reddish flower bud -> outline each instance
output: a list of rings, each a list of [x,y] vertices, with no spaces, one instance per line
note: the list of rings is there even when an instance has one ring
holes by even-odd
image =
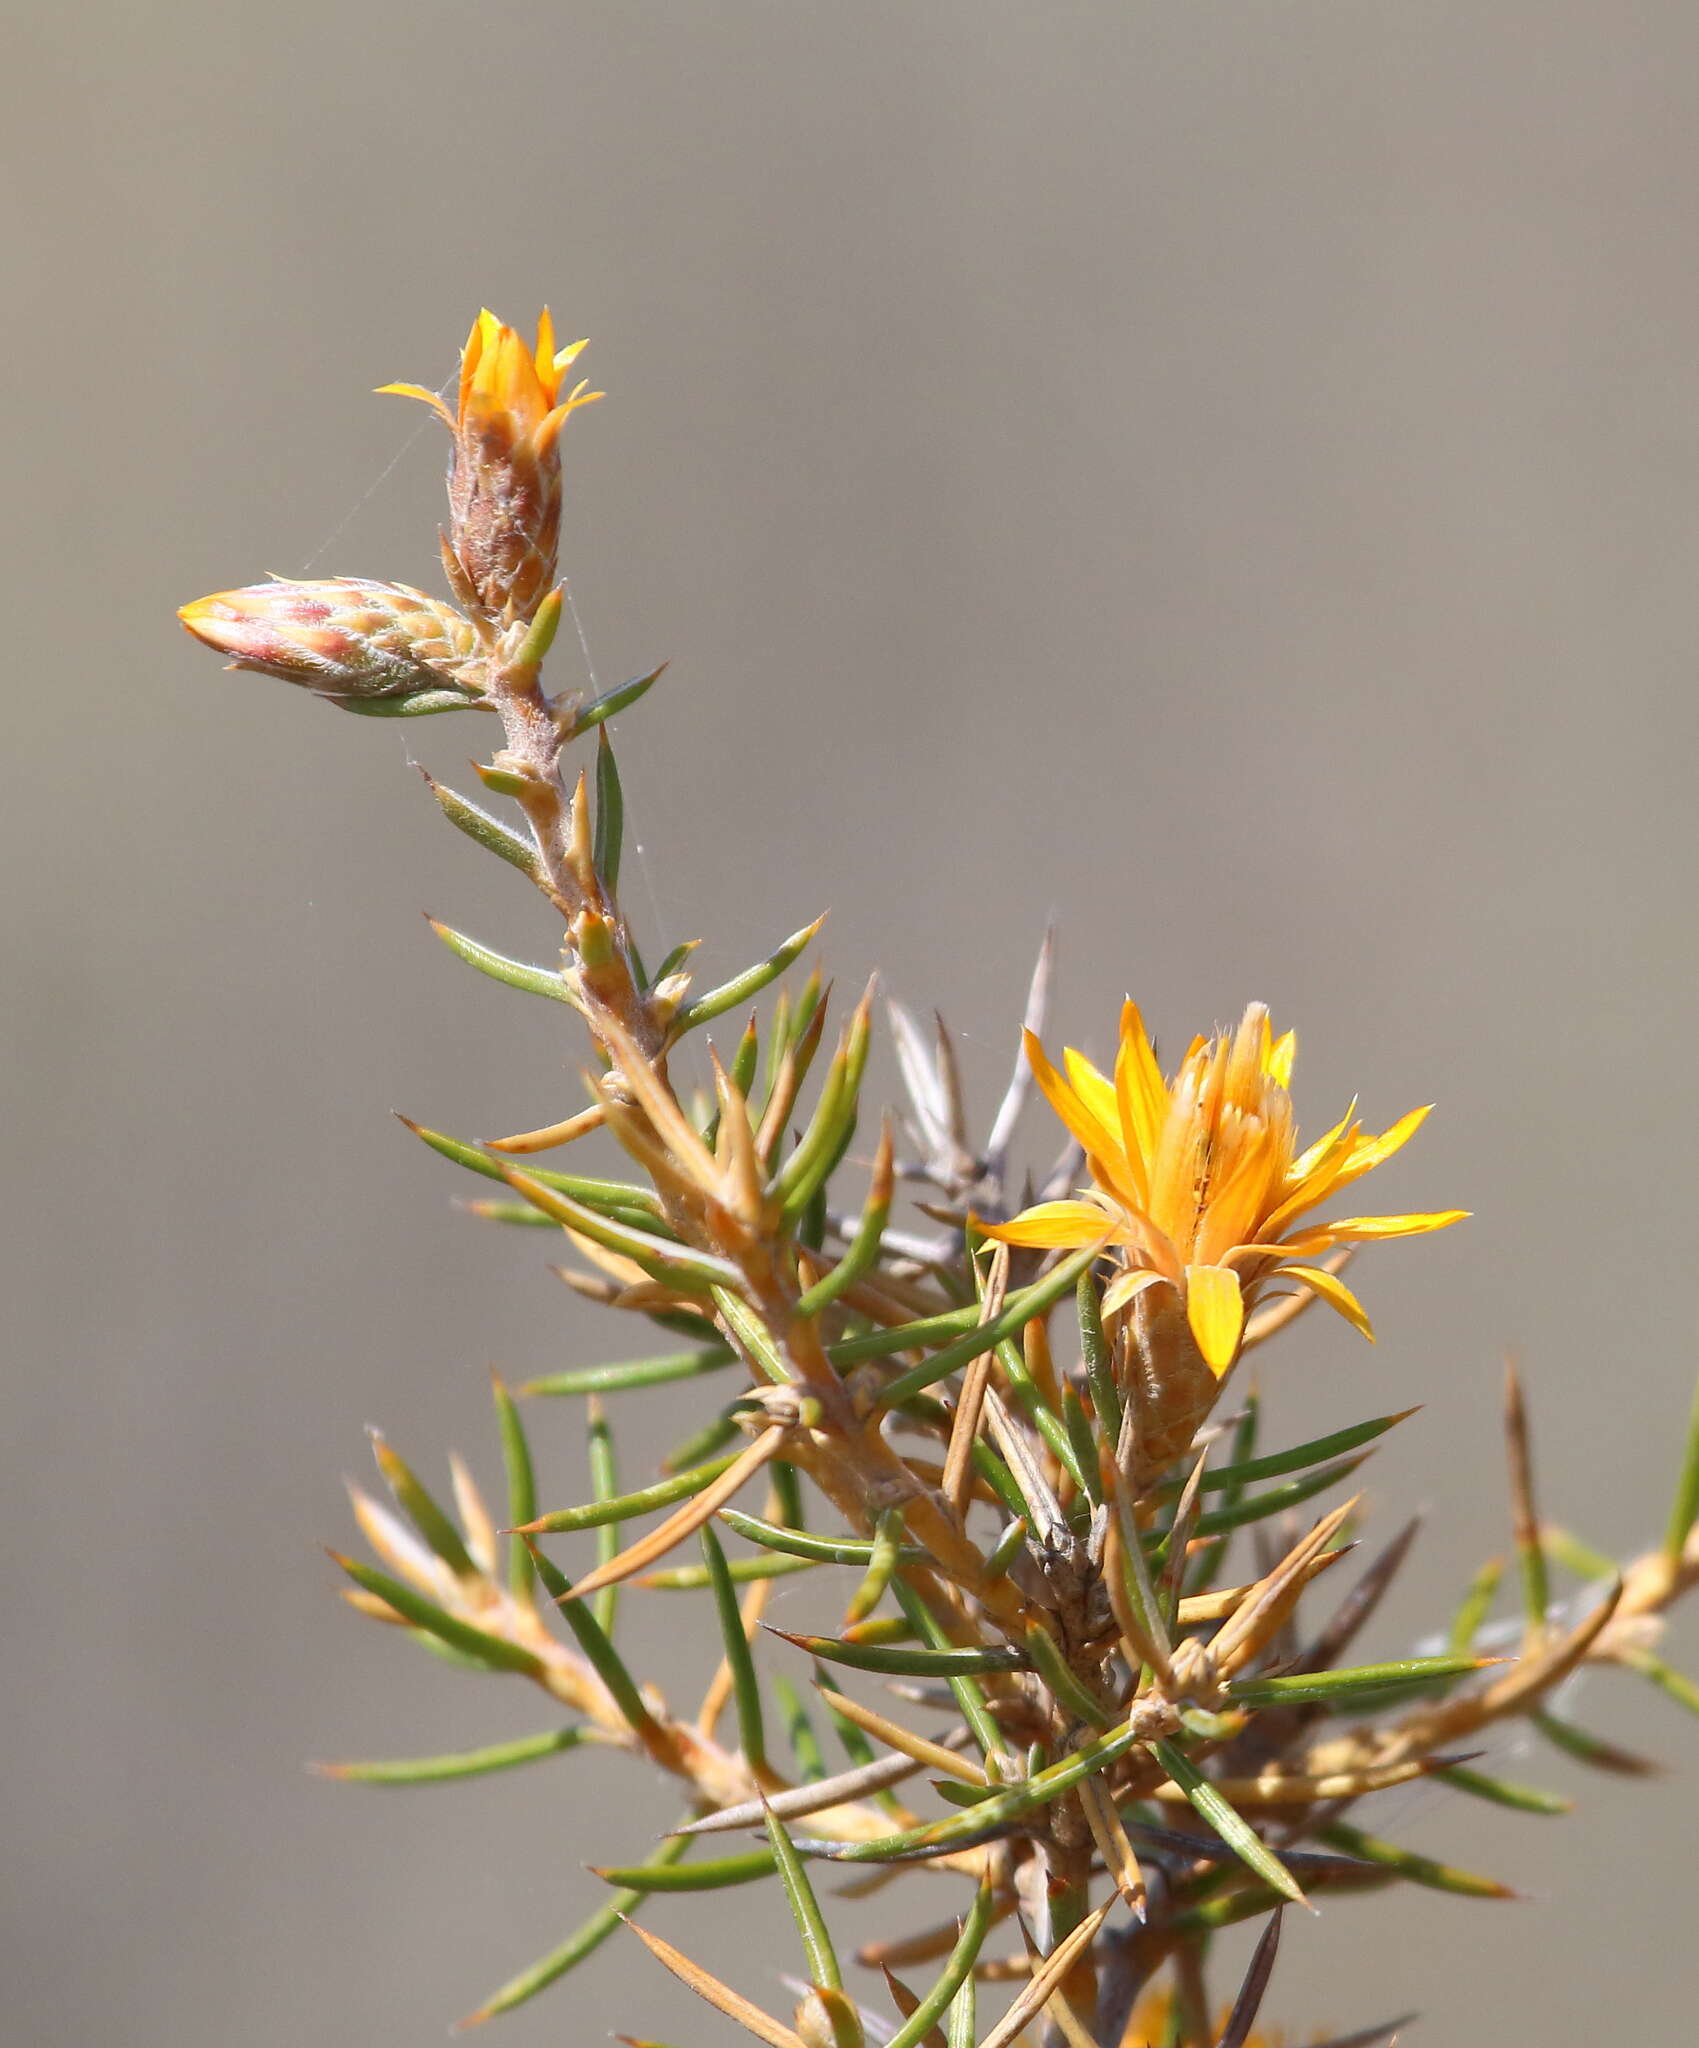
[[[273,581],[209,596],[181,608],[179,618],[195,638],[231,657],[230,666],[258,670],[304,686],[324,696],[361,705],[455,694],[470,701],[480,693],[480,653],[472,623],[456,610],[409,587],[365,579],[343,578],[308,582]]]
[[[586,343],[556,351],[551,317],[544,308],[534,351],[488,310],[480,313],[463,351],[457,405],[453,415],[437,394],[414,384],[385,385],[382,391],[417,397],[438,412],[455,436],[449,481],[450,517],[448,549],[471,600],[504,619],[529,618],[555,581],[561,502],[559,435],[569,413],[603,395],[578,384],[564,400],[558,397],[565,373]]]

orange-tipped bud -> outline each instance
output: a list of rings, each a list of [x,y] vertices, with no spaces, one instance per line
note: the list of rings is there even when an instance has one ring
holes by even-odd
[[[339,701],[409,700],[450,693],[473,699],[479,692],[480,652],[471,622],[451,607],[406,586],[361,579],[345,578],[306,582],[275,581],[211,595],[179,609],[183,626],[204,643],[231,658],[229,666],[262,671]]]
[[[563,399],[559,395],[566,372],[586,344],[556,351],[551,318],[546,308],[540,318],[535,349],[487,310],[480,313],[463,351],[456,409],[453,414],[435,393],[410,384],[386,385],[381,390],[422,399],[441,415],[455,436],[449,481],[450,517],[447,546],[468,598],[502,619],[529,618],[555,582],[561,503],[559,434],[570,412],[602,395],[579,384]]]

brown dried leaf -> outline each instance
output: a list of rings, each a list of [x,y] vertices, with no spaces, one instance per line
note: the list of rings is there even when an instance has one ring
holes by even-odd
[[[671,1945],[623,1915],[624,1923],[660,1962],[691,1990],[772,2048],[808,2048],[801,2036],[771,2017],[689,1959]]]

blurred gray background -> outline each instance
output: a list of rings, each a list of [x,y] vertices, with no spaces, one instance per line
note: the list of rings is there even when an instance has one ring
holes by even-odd
[[[311,1780],[303,1759],[458,1748],[548,1723],[520,1689],[451,1673],[344,1611],[319,1544],[351,1539],[339,1475],[361,1469],[372,1420],[434,1476],[451,1444],[494,1473],[485,1378],[637,1353],[642,1331],[574,1309],[537,1234],[493,1232],[453,1208],[470,1186],[389,1120],[394,1107],[471,1136],[548,1120],[577,1102],[571,1020],[479,981],[431,940],[425,909],[516,952],[551,943],[537,900],[440,824],[408,758],[459,768],[482,724],[367,725],[216,662],[177,633],[174,605],[267,571],[432,579],[441,433],[372,385],[445,378],[480,302],[523,324],[547,298],[612,397],[569,428],[566,557],[599,682],[675,663],[619,739],[638,838],[627,891],[650,952],[694,935],[715,978],[827,905],[824,962],[945,1011],[988,1109],[1044,920],[1061,921],[1060,1033],[1103,1054],[1128,989],[1171,1044],[1262,996],[1301,1031],[1298,1107],[1313,1131],[1358,1091],[1371,1121],[1441,1103],[1369,1207],[1471,1206],[1467,1228],[1362,1261],[1379,1349],[1314,1320],[1267,1367],[1273,1437],[1421,1401],[1372,1474],[1380,1526],[1427,1506],[1420,1562],[1371,1647],[1389,1653],[1444,1617],[1481,1554],[1506,1542],[1497,1417],[1501,1349],[1524,1356],[1547,1510],[1625,1554],[1661,1527],[1695,1364],[1695,672],[1699,646],[1699,15],[1678,0],[1588,5],[414,4],[96,4],[15,21],[7,94],[11,763],[4,806],[8,1318],[4,2037],[28,2044],[428,2043],[601,1898],[583,1863],[639,1853],[673,1808],[644,1770],[556,1765],[486,1783],[386,1794]],[[1675,1766],[1662,1784],[1587,1778],[1548,1753],[1497,1761],[1582,1799],[1564,1822],[1423,1795],[1382,1809],[1386,1830],[1522,1888],[1517,1905],[1409,1893],[1291,1923],[1268,2011],[1297,2030],[1425,2010],[1412,2042],[1558,2047],[1686,2037],[1699,1727],[1622,1677],[1591,1679],[1576,1712]],[[632,2031],[706,2043],[734,2038],[625,1943],[498,2032],[517,2048]],[[652,1915],[771,2003],[791,1950],[780,1910],[750,1895]],[[707,1667],[654,1594],[632,1627],[683,1693]],[[550,1504],[582,1492],[576,1412],[536,1417]],[[713,1389],[632,1410],[631,1468],[709,1408]]]

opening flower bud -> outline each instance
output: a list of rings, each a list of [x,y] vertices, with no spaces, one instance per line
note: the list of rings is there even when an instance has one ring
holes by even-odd
[[[564,376],[586,344],[556,350],[551,316],[543,309],[534,348],[487,309],[479,314],[463,351],[456,408],[452,414],[436,393],[411,383],[386,385],[382,391],[421,399],[441,416],[455,438],[449,478],[450,517],[447,544],[458,591],[493,615],[507,619],[530,618],[555,582],[561,506],[559,434],[571,411],[603,395],[579,383],[562,399]]]
[[[472,623],[455,609],[407,586],[362,579],[344,578],[307,582],[274,581],[215,594],[180,608],[179,616],[186,629],[205,644],[230,657],[230,667],[258,670],[347,703],[405,702],[445,694],[472,702],[480,692],[480,654]]]

